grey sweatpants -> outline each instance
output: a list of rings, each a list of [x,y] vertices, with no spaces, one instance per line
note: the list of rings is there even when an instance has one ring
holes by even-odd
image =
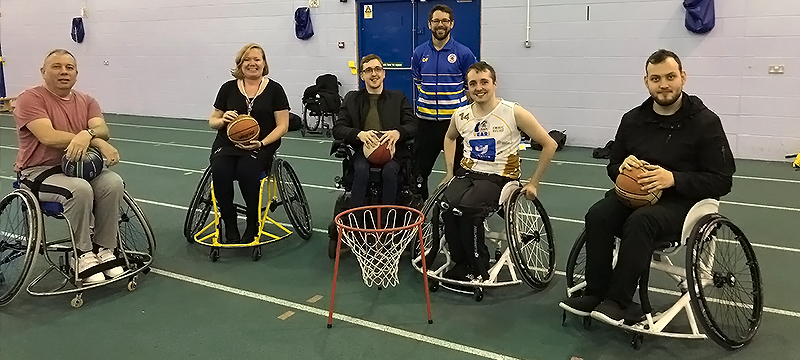
[[[64,210],[64,215],[69,221],[73,230],[77,249],[83,251],[91,251],[93,247],[90,235],[90,226],[94,215],[94,241],[97,245],[114,250],[117,246],[118,223],[120,204],[123,198],[124,190],[122,178],[114,172],[104,168],[97,177],[89,182],[81,178],[69,177],[63,174],[57,174],[47,177],[39,188],[39,200],[44,201],[62,203]],[[25,169],[20,172],[21,186],[30,190],[35,177],[52,166],[38,166]]]

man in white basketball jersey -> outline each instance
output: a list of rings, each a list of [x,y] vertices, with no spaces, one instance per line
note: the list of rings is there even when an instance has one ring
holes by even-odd
[[[536,198],[538,184],[545,172],[557,148],[557,144],[542,127],[531,113],[516,103],[497,98],[495,94],[497,87],[495,70],[485,61],[472,64],[467,73],[468,92],[474,103],[459,108],[453,115],[444,142],[444,147],[447,173],[442,183],[450,182],[443,194],[443,201],[449,206],[442,214],[445,226],[445,234],[451,258],[456,265],[443,276],[454,280],[467,281],[477,279],[488,280],[489,254],[484,241],[484,220],[489,214],[490,209],[498,204],[502,188],[509,181],[521,179],[519,151],[522,130],[538,143],[543,145],[536,171],[522,190],[528,199]],[[463,137],[464,153],[460,165],[454,173],[453,169],[457,137]]]

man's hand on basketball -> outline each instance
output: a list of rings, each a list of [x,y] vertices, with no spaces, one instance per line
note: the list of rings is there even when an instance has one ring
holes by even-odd
[[[91,141],[91,136],[87,131],[82,131],[75,135],[69,144],[66,149],[66,155],[68,160],[72,161],[76,161],[83,160],[84,156],[85,155]]]
[[[367,131],[361,131],[357,136],[360,141],[366,145],[370,146],[371,147],[375,147],[380,144],[380,139],[374,131],[369,130]]]
[[[103,141],[101,145],[97,146],[97,148],[106,160],[106,165],[110,167],[116,165],[120,160],[120,156],[118,150],[108,143]]]
[[[399,139],[400,137],[400,132],[397,130],[390,130],[383,133],[379,140],[381,144],[386,143],[388,143],[391,148]]]
[[[530,182],[528,182],[522,189],[521,191],[525,196],[528,200],[533,200],[537,197],[538,193],[537,186]]]
[[[639,168],[649,164],[645,161],[637,159],[634,155],[629,155],[623,162],[620,166],[619,168],[619,172],[621,173],[625,170],[630,170],[634,168]]]
[[[662,190],[674,186],[674,176],[671,172],[659,166],[647,164],[642,167],[647,171],[638,175],[639,178],[638,183],[644,185],[642,189],[651,193],[657,190]]]
[[[263,145],[264,144],[260,141],[256,140],[253,140],[247,143],[235,143],[235,146],[245,150],[256,150],[260,149]]]

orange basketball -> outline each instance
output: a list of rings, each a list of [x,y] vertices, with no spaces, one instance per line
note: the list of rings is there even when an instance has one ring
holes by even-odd
[[[385,143],[373,148],[368,146],[364,146],[364,154],[367,159],[371,164],[376,165],[383,165],[391,161],[394,155],[389,148],[389,144]]]
[[[258,123],[254,118],[249,115],[238,115],[232,122],[228,124],[227,131],[227,135],[232,142],[237,143],[243,143],[258,139],[260,128]]]
[[[644,173],[646,169],[640,168],[633,168],[630,170],[623,170],[618,176],[615,183],[615,190],[618,197],[622,203],[631,208],[639,208],[648,205],[652,205],[657,203],[661,196],[661,190],[657,190],[651,193],[641,189],[642,185],[637,183],[638,175]]]

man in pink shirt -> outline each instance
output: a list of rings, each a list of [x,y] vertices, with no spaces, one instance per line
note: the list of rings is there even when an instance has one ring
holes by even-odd
[[[77,251],[77,271],[85,283],[97,283],[105,280],[105,276],[113,278],[125,273],[121,266],[95,266],[116,260],[119,207],[124,193],[123,181],[119,175],[105,168],[97,177],[90,181],[75,177],[68,177],[60,171],[61,160],[65,153],[69,160],[81,160],[90,146],[98,149],[110,167],[119,162],[119,152],[108,143],[109,133],[97,101],[89,95],[73,90],[78,72],[75,58],[68,50],[58,49],[47,54],[41,71],[45,84],[27,90],[18,96],[14,114],[19,142],[19,150],[15,165],[22,186],[38,193],[38,198],[42,201],[57,202],[63,205],[63,213],[71,225]],[[94,239],[90,237],[90,224],[94,215]],[[50,175],[55,167],[59,170],[54,174]]]

